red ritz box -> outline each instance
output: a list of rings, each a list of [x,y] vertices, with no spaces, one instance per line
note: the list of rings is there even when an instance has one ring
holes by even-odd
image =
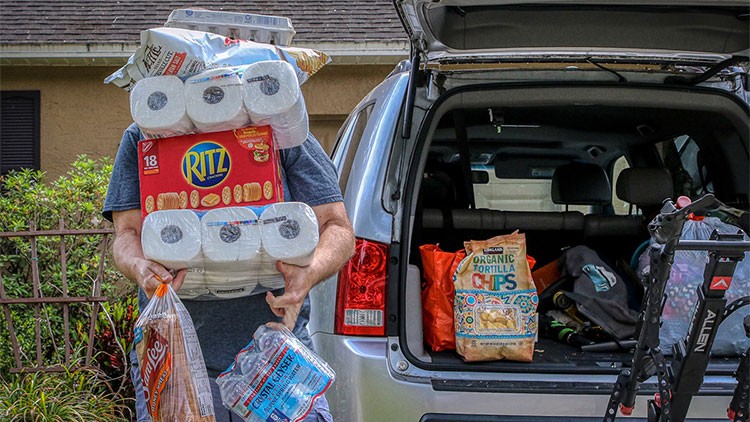
[[[273,146],[271,127],[267,126],[252,126],[230,131],[196,134],[167,138],[143,140],[138,143],[141,208],[143,218],[153,211],[171,209],[207,210],[231,206],[257,206],[283,201],[283,189],[279,157]]]

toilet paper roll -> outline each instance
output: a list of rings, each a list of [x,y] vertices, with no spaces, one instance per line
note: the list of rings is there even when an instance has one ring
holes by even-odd
[[[168,76],[159,76],[143,79],[137,82],[130,92],[130,109],[133,120],[139,127],[146,138],[158,138],[182,135],[194,131],[194,125],[187,115],[185,99],[185,88],[182,80],[175,76]]]
[[[309,265],[311,261],[319,240],[317,219],[313,211],[308,205],[299,202],[274,203],[264,209],[260,217],[260,226],[262,245],[263,249],[268,257],[273,260],[279,260],[286,263],[301,266]]]
[[[256,125],[268,125],[272,127],[276,148],[281,149],[290,148],[300,145],[306,140],[309,129],[309,123],[304,100],[293,67],[287,62],[276,60],[256,62],[247,66],[242,77],[244,103],[251,120]]]
[[[299,87],[297,77],[290,63],[278,60],[272,61],[262,61],[250,64],[244,70],[242,80],[245,106],[252,119],[263,119],[285,113],[295,106],[301,96],[301,91]]]
[[[250,120],[243,103],[243,97],[242,82],[239,74],[236,69],[228,68],[217,68],[200,73],[185,80],[185,97],[187,114],[194,124],[198,132],[215,132],[240,128],[248,125]]]
[[[236,268],[247,267],[248,261],[260,260],[261,241],[257,215],[253,210],[243,207],[228,207],[209,211],[201,218],[202,236],[202,245],[207,267],[214,263],[223,264],[224,268],[231,269],[233,263]]]
[[[178,269],[194,267],[203,267],[203,259],[201,245],[201,226],[198,216],[190,210],[166,210],[153,212],[146,217],[143,223],[141,238],[143,252],[145,257],[160,263],[169,269]]]

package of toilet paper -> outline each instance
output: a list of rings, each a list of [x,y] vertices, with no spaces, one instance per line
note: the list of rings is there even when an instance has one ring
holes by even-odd
[[[242,77],[243,99],[245,107],[253,124],[258,125],[267,125],[272,127],[275,147],[279,150],[298,146],[306,141],[309,129],[309,122],[304,100],[294,69],[289,63],[279,60],[252,63],[244,68]]]
[[[233,298],[266,292],[284,287],[283,277],[276,268],[277,261],[300,266],[309,265],[319,240],[317,219],[312,209],[306,204],[297,202],[273,203],[263,207],[231,207],[207,211],[179,210],[156,211],[148,215],[144,221],[142,235],[142,244],[145,257],[160,263],[169,269],[189,269],[178,293],[181,298],[194,298],[202,296],[221,298]]]
[[[185,82],[185,89],[184,93],[186,112],[196,129],[197,133],[226,131],[243,127],[249,124],[250,118],[244,106],[243,95],[243,84],[239,70],[234,68],[215,68],[188,78]]]
[[[267,126],[251,126],[229,131],[187,135],[159,139],[143,140],[138,143],[141,207],[143,218],[155,211],[169,209],[189,209],[203,211],[234,206],[260,206],[284,200],[279,154],[274,149],[271,128]]]
[[[304,100],[292,64],[279,60],[271,60],[240,67],[211,69],[191,77],[184,82],[176,76],[157,76],[140,80],[131,91],[130,100],[131,115],[146,139],[171,137],[194,133],[220,132],[244,127],[251,123],[255,126],[271,126],[273,135],[273,146],[277,149],[293,148],[304,143],[308,136],[309,122]]]
[[[165,75],[140,80],[133,88],[130,93],[130,109],[133,120],[140,128],[145,138],[159,138],[177,136],[193,132],[194,126],[187,113],[185,99],[185,89],[183,81],[175,76]]]
[[[153,28],[142,31],[140,35],[140,45],[124,66],[105,79],[104,83],[113,83],[121,88],[130,89],[132,83],[148,77],[163,75],[174,75],[184,79],[208,69],[245,65],[263,60],[283,60],[291,63],[301,84],[331,60],[324,52],[311,49],[288,47],[259,43],[243,40],[231,39],[213,33],[176,28]]]

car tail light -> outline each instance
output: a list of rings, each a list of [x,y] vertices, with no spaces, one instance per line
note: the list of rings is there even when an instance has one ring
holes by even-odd
[[[349,335],[385,336],[385,328],[386,282],[387,277],[388,245],[357,238],[354,257],[342,268],[339,274],[335,322],[335,333]]]

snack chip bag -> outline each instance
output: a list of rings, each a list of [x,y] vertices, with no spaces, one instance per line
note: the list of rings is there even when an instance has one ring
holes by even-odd
[[[532,360],[534,343],[537,330],[537,319],[536,310],[538,302],[537,293],[526,257],[526,247],[525,236],[517,231],[511,234],[499,236],[483,241],[469,241],[464,244],[467,256],[458,266],[454,281],[456,292],[454,302],[454,312],[457,352],[467,361],[510,360],[528,362]]]
[[[189,314],[171,286],[165,283],[158,287],[155,294],[140,315],[135,325],[135,344],[148,411],[153,421],[186,421],[205,422],[214,421],[214,409],[208,376],[196,332]]]
[[[283,60],[288,62],[294,67],[300,85],[330,61],[330,57],[323,52],[306,48],[286,47],[243,40],[232,39],[213,33],[176,28],[157,27],[140,31],[140,45],[124,66],[105,79],[104,83],[113,83],[121,88],[129,89],[132,83],[148,77],[164,75],[175,75],[183,79],[213,68],[240,66],[266,60]]]

